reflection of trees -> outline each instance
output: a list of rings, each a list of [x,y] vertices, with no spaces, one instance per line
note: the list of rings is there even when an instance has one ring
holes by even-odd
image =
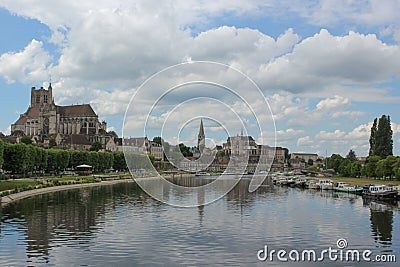
[[[386,245],[390,245],[392,240],[393,211],[390,206],[382,203],[375,202],[374,200],[369,203],[370,209],[370,217],[372,234],[377,242]]]
[[[134,183],[127,184],[119,184],[112,186],[105,186],[89,188],[77,190],[61,191],[37,196],[19,201],[5,207],[3,211],[5,215],[3,220],[10,218],[19,218],[25,221],[27,240],[27,255],[31,258],[36,258],[40,261],[44,260],[48,263],[48,258],[52,247],[67,244],[72,241],[79,241],[80,246],[84,247],[91,245],[93,237],[105,221],[106,214],[115,210],[118,205],[127,202],[126,196],[135,198],[135,205],[146,205],[146,201],[152,201],[148,198],[143,196],[144,192]],[[116,194],[120,198],[115,198]]]

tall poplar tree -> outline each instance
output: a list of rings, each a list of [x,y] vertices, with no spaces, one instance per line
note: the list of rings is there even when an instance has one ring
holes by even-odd
[[[376,128],[376,123],[377,119],[374,120],[374,124],[371,129],[370,144],[370,156],[375,155],[379,156],[383,159],[388,156],[393,155],[393,132],[391,128],[390,116],[382,115],[379,119],[377,127]]]
[[[370,145],[369,156],[377,155],[375,154],[375,150],[376,146],[375,142],[377,130],[377,118],[375,118],[373,124],[373,126],[371,128],[371,132],[369,141]]]

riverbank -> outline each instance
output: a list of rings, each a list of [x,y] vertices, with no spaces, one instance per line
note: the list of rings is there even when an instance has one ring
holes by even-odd
[[[132,178],[125,178],[127,179],[109,180],[99,182],[89,183],[75,184],[55,186],[36,189],[30,190],[25,191],[16,193],[1,197],[1,206],[6,205],[14,201],[37,195],[66,190],[77,189],[91,187],[107,185],[111,185],[115,184],[120,183],[134,182]]]
[[[377,179],[367,178],[363,178],[343,177],[327,177],[325,178],[330,179],[334,181],[334,183],[339,182],[344,182],[349,184],[353,186],[362,186],[372,184],[381,184],[390,185],[388,184],[395,185],[400,185],[400,181],[393,181]]]
[[[43,194],[60,191],[67,190],[91,187],[109,185],[120,183],[129,182],[135,182],[135,180],[139,180],[144,179],[148,180],[151,179],[158,179],[158,177],[135,177],[133,180],[129,173],[124,175],[118,179],[111,179],[108,177],[113,177],[115,176],[100,175],[96,175],[92,178],[103,179],[108,179],[96,182],[87,182],[71,184],[61,185],[53,185],[49,187],[38,188],[10,194],[5,196],[2,196],[0,204],[3,206],[15,201],[29,197],[37,195]],[[195,176],[192,174],[182,174],[174,175],[162,174],[165,179],[190,177]],[[15,180],[12,182],[17,183],[21,182],[26,183],[26,179],[24,180]],[[65,180],[71,180],[71,178],[64,177]],[[53,180],[59,181],[59,179],[55,178]]]

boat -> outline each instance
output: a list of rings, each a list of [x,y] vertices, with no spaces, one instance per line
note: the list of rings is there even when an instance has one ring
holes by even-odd
[[[393,199],[397,198],[398,194],[397,190],[394,190],[392,186],[389,186],[381,184],[371,184],[363,187],[362,196],[367,198],[386,199]]]
[[[277,185],[281,185],[290,186],[295,184],[295,180],[291,177],[286,177],[282,176],[284,177],[279,177],[275,180],[275,184]]]
[[[295,183],[293,184],[297,187],[300,187],[304,188],[306,186],[307,182],[306,178],[304,176],[300,176],[294,179]]]
[[[194,176],[209,176],[212,175],[206,172],[198,172],[194,174],[196,175]]]
[[[315,180],[310,180],[306,183],[306,187],[309,189],[313,189],[318,190],[320,189],[320,187],[319,183]]]
[[[321,179],[317,182],[319,185],[321,190],[333,190],[333,181],[329,179]]]
[[[364,191],[363,187],[352,186],[344,182],[337,182],[335,186],[334,185],[333,190],[341,192],[354,193],[362,193],[363,189]]]
[[[288,182],[286,178],[284,177],[280,177],[276,179],[275,182],[276,185],[287,185]]]

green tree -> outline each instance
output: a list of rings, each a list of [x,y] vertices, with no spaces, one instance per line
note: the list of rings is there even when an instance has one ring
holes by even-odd
[[[350,150],[346,156],[346,160],[347,158],[350,162],[354,162],[357,161],[357,157],[355,152],[351,149]]]
[[[162,138],[159,136],[153,138],[153,142],[158,143],[156,144],[162,145]]]
[[[373,126],[371,128],[370,138],[369,141],[370,145],[369,156],[373,156],[376,155],[376,142],[377,124],[377,118],[375,118],[373,124]]]
[[[52,148],[57,146],[57,144],[55,140],[53,139],[52,138],[49,142],[49,148]]]
[[[377,128],[376,133],[373,133],[374,129],[371,129],[371,135],[370,140],[373,140],[369,142],[374,146],[370,147],[370,153],[372,150],[372,155],[377,155],[384,159],[388,156],[393,155],[393,132],[391,128],[390,116],[382,115],[379,119]]]
[[[351,164],[350,160],[346,159],[344,159],[341,163],[339,167],[339,174],[342,176],[347,177],[351,176]]]
[[[368,177],[377,177],[376,170],[378,161],[381,159],[379,156],[370,156],[366,158],[368,159],[367,160],[365,166],[364,165],[365,171],[365,175]]]
[[[90,148],[90,151],[94,151],[96,152],[102,149],[102,144],[98,141],[97,141],[93,143]]]
[[[225,151],[221,150],[216,153],[216,157],[224,157],[225,155]]]
[[[400,180],[400,157],[396,157],[396,160],[393,164],[393,173],[397,180]]]
[[[72,150],[74,151],[70,151],[70,161],[68,166],[71,168],[75,168],[76,166],[84,164],[88,164],[89,160],[89,152],[87,151],[82,151]]]
[[[97,171],[99,170],[99,153],[95,151],[92,151],[88,153],[88,159],[87,164],[93,167],[94,170]]]
[[[28,146],[23,143],[13,145],[11,144],[6,144],[4,150],[4,160],[3,169],[11,172],[17,174],[25,174],[28,170],[30,162],[30,158],[27,152],[27,147]]]
[[[112,136],[114,138],[118,138],[118,134],[114,131],[109,131],[108,134]]]
[[[127,165],[125,159],[124,153],[122,152],[114,152],[113,155],[113,169],[120,171],[127,170]]]
[[[28,145],[32,144],[33,143],[32,139],[28,136],[22,136],[20,140],[20,142],[25,144]]]
[[[314,172],[318,172],[319,170],[320,169],[316,166],[314,166],[312,165],[308,167],[307,170]]]
[[[48,172],[52,171],[56,171],[58,167],[57,157],[59,152],[59,151],[55,149],[48,149],[47,151],[48,155],[47,160],[47,170]]]
[[[4,143],[1,139],[0,141],[0,169],[2,168],[4,161]]]
[[[57,159],[58,169],[60,171],[64,170],[68,167],[70,159],[70,155],[71,156],[69,152],[64,150],[56,150],[58,151],[57,155]]]
[[[356,161],[355,161],[351,163],[350,164],[350,173],[351,177],[360,177],[361,175],[362,166],[360,162]]]
[[[395,173],[394,174],[394,169],[396,162],[396,158],[392,156],[388,156],[387,158],[379,160],[377,164],[376,171],[377,176],[383,178],[387,178],[392,179],[392,178]]]
[[[341,164],[344,159],[343,157],[337,154],[332,154],[327,160],[327,168],[329,169],[333,169],[337,172],[339,172],[339,168]]]
[[[153,165],[154,165],[155,159],[156,158],[152,155],[150,154],[148,155],[147,155]]]
[[[113,164],[113,154],[108,152],[98,152],[99,160],[99,165],[98,167],[99,171],[104,171],[111,168]]]
[[[285,159],[288,160],[289,160],[290,156],[289,153],[289,149],[287,148],[283,148],[285,156]]]
[[[180,143],[179,146],[179,148],[181,152],[184,157],[192,157],[193,155],[194,154],[190,151],[190,147],[185,146],[183,143]]]

